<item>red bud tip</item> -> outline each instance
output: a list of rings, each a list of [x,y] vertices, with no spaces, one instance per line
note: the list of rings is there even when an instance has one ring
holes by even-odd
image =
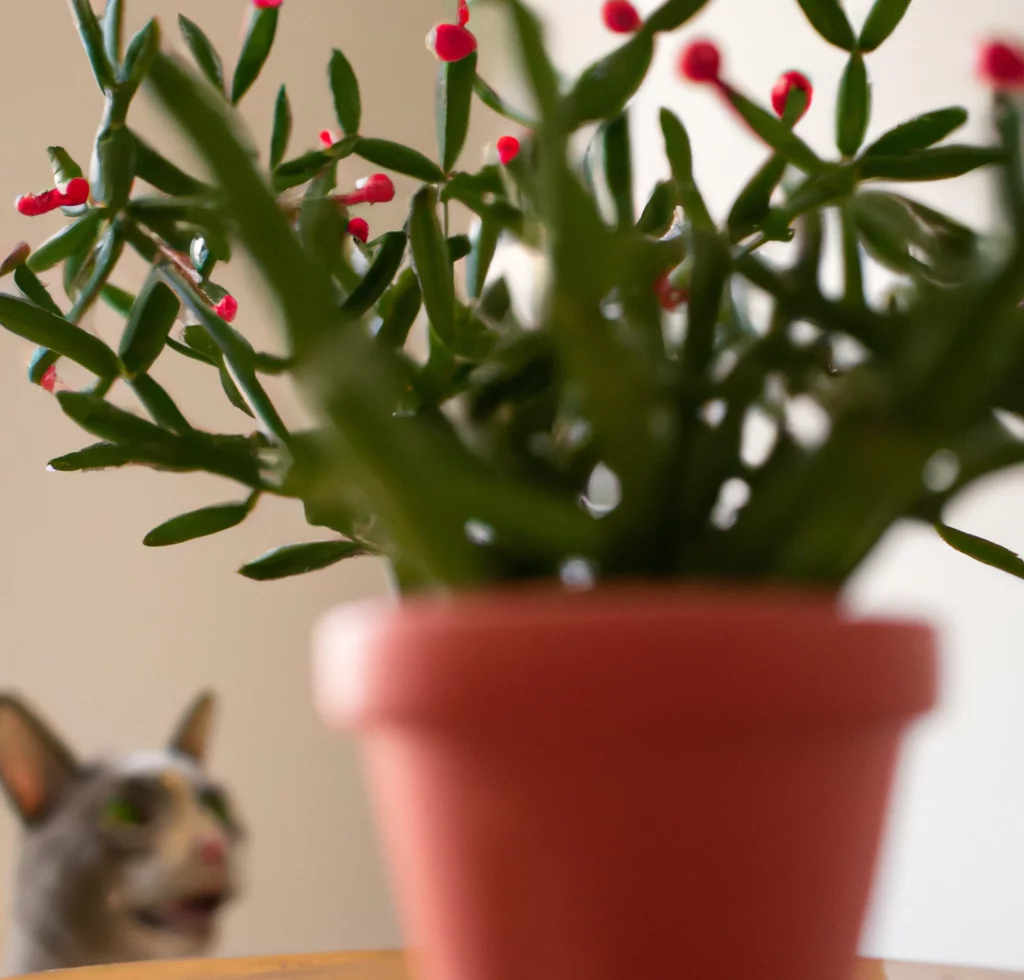
[[[330,130],[326,129],[320,132],[319,139],[324,149],[331,149],[337,141],[333,133]]]
[[[79,177],[71,180],[64,191],[55,188],[35,194],[22,195],[16,199],[15,206],[19,213],[26,216],[39,216],[53,211],[61,207],[75,207],[87,203],[90,195],[90,186],[87,180]]]
[[[18,212],[25,216],[36,216],[45,212],[39,209],[37,198],[32,195],[22,195],[15,199],[15,207]]]
[[[710,42],[704,41],[697,41],[690,44],[684,49],[679,64],[680,72],[687,80],[698,83],[714,83],[720,81],[721,63],[721,56],[717,46]]]
[[[40,387],[52,394],[59,383],[55,365],[50,365],[43,374],[39,381]]]
[[[642,27],[643,21],[636,9],[628,0],[607,0],[602,9],[602,18],[607,29],[613,32],[622,34],[635,33]]]
[[[469,21],[470,17],[470,13],[468,5],[468,0],[458,0],[457,25],[464,28]]]
[[[995,89],[1024,88],[1024,48],[1007,43],[997,41],[984,44],[978,54],[977,73],[981,80]]]
[[[65,197],[58,189],[52,189],[36,194],[27,194],[16,199],[15,205],[20,214],[27,216],[39,216],[53,211],[65,204]]]
[[[282,7],[283,0],[253,0],[253,6],[258,9],[267,9]]]
[[[237,314],[238,308],[238,303],[229,293],[214,307],[214,311],[220,318],[229,323],[233,322]]]
[[[460,61],[472,54],[477,48],[477,40],[471,32],[463,26],[455,24],[440,24],[431,30],[426,39],[427,48],[442,62],[450,63]]]
[[[366,244],[369,238],[369,226],[366,220],[357,217],[352,219],[348,222],[347,229],[348,233],[353,237]]]
[[[90,186],[87,179],[80,177],[72,179],[68,184],[64,192],[62,204],[65,206],[79,206],[87,203],[90,195]]]
[[[783,73],[772,90],[772,105],[775,112],[780,118],[784,115],[789,96],[794,89],[804,92],[806,96],[806,103],[798,119],[803,117],[810,107],[813,99],[813,87],[809,79],[797,70]]]
[[[361,189],[366,198],[368,204],[387,203],[393,200],[396,192],[394,184],[390,177],[382,173],[378,173],[370,176],[366,181]]]
[[[667,311],[674,311],[689,300],[689,291],[673,285],[670,279],[670,272],[665,272],[657,281],[655,285],[655,292],[660,306]]]
[[[519,156],[521,148],[520,140],[513,136],[503,136],[497,140],[496,146],[499,158],[502,164],[507,166]]]
[[[393,200],[395,196],[395,188],[391,178],[383,173],[374,174],[357,184],[357,189],[349,194],[336,196],[334,199],[344,206],[351,206],[359,204],[365,204],[387,203]]]

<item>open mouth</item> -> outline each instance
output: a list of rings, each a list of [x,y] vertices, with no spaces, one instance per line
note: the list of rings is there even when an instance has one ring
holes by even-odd
[[[137,910],[134,915],[138,921],[149,928],[167,931],[202,934],[211,930],[214,917],[228,899],[227,892],[217,891],[191,895],[157,907]]]

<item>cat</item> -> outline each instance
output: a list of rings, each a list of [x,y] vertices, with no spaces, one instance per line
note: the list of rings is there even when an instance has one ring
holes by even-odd
[[[12,903],[13,918],[5,967],[9,975],[128,961],[192,957],[207,953],[214,938],[218,912],[235,894],[241,830],[224,791],[204,773],[203,762],[214,709],[214,697],[205,693],[187,709],[166,750],[128,755],[93,764],[81,765],[63,741],[18,697],[0,695],[0,782],[25,828]]]

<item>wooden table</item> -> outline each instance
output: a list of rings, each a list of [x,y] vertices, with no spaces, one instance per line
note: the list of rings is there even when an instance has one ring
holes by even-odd
[[[358,952],[352,953],[290,955],[236,959],[219,959],[155,962],[140,964],[123,964],[66,971],[54,971],[38,975],[38,980],[134,980],[244,980],[251,977],[257,980],[410,980],[403,954],[396,952]]]
[[[39,976],[51,980],[241,980],[251,978],[258,980],[410,980],[404,956],[396,951],[375,953],[353,953],[292,955],[239,959],[201,960],[118,965],[73,971],[57,971]],[[855,980],[1024,980],[1024,974],[914,964],[888,963],[861,961]]]

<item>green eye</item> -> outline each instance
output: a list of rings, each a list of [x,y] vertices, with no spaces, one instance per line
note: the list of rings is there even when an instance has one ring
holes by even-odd
[[[146,816],[141,807],[132,801],[121,797],[115,797],[106,803],[103,813],[104,822],[112,825],[124,827],[140,827],[146,824]]]
[[[215,790],[206,790],[199,794],[200,804],[219,822],[225,826],[231,826],[233,821],[226,799],[221,793]]]

